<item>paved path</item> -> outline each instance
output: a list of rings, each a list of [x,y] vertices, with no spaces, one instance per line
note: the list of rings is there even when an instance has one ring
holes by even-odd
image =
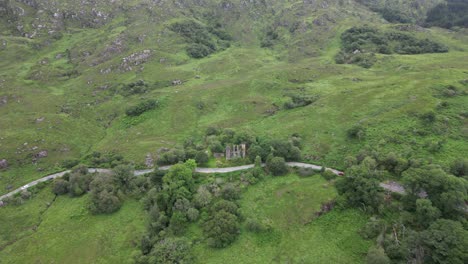
[[[70,169],[65,171],[52,174],[31,182],[15,190],[4,195],[0,196],[0,201],[8,197],[10,197],[20,192],[36,185],[42,182],[44,182],[58,178],[63,177],[65,174],[70,172]],[[239,166],[235,167],[221,168],[196,168],[196,172],[209,174],[216,173],[226,173],[245,170],[253,168],[254,164]],[[287,165],[291,167],[305,168],[309,168],[315,170],[320,170],[323,168],[320,166],[311,164],[295,162],[288,162]],[[103,173],[109,173],[113,170],[109,169],[89,168],[89,172],[94,173],[94,172]],[[149,173],[153,171],[153,169],[149,169],[145,170],[135,170],[133,175],[138,176],[143,175]],[[325,168],[338,175],[342,175],[342,172],[331,168]],[[168,170],[172,166],[163,166],[158,168],[161,170]]]

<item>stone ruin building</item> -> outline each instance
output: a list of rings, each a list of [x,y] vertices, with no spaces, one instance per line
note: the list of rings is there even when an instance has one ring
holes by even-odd
[[[246,156],[246,144],[241,144],[239,145],[233,145],[232,148],[229,144],[226,148],[226,152],[225,156],[226,160],[229,160],[237,158],[245,158]]]

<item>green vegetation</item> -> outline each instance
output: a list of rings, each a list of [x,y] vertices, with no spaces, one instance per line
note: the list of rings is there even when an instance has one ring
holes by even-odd
[[[369,243],[359,237],[357,231],[365,222],[365,216],[355,210],[341,211],[335,210],[316,219],[315,213],[320,210],[321,204],[333,199],[336,195],[333,187],[328,185],[319,175],[308,178],[301,178],[291,174],[286,176],[270,178],[264,180],[251,187],[243,194],[240,203],[240,208],[242,216],[247,219],[241,228],[240,235],[232,245],[220,250],[213,250],[203,243],[195,246],[194,251],[197,257],[198,263],[220,263],[218,262],[257,263],[280,262],[288,261],[295,262],[325,262],[332,261],[338,263],[357,263],[362,261],[362,255],[367,252]],[[194,236],[198,231],[194,229]]]
[[[50,189],[46,188],[36,197],[22,206],[18,207],[13,206],[0,209],[4,231],[2,231],[2,243],[10,244],[3,248],[0,253],[1,263],[24,263],[47,262],[74,263],[80,262],[123,263],[130,263],[132,253],[139,242],[145,222],[145,217],[140,204],[133,200],[127,200],[119,211],[111,215],[93,215],[86,209],[88,202],[88,197],[70,198],[66,196],[59,196],[56,200],[44,198],[51,195]],[[4,237],[13,235],[15,237]],[[42,211],[38,215],[37,211]]]
[[[42,0],[30,1],[0,1],[0,194],[4,194],[43,176],[81,165],[115,169],[110,177],[75,170],[62,179],[46,183],[12,197],[0,211],[0,258],[2,263],[122,263],[131,262],[266,263],[353,263],[372,262],[466,262],[463,249],[466,224],[462,210],[466,199],[467,108],[468,80],[466,65],[468,38],[464,24],[464,1],[408,0],[220,1],[55,1],[53,6]],[[221,175],[199,175],[193,172],[193,161],[176,166],[173,172],[156,170],[145,176],[129,177],[129,171],[156,163],[164,166],[194,159],[199,167],[225,167],[256,163],[253,170]],[[345,171],[344,178],[326,171],[320,173],[305,169],[296,169],[298,176],[285,173],[283,159],[323,165]],[[227,161],[212,154],[224,153],[226,145],[246,143],[248,157]],[[406,188],[406,195],[384,191],[380,186],[381,181],[398,182]],[[261,168],[262,161],[271,166]],[[287,175],[271,177],[271,173]]]
[[[397,53],[398,54],[412,54],[435,53],[441,53],[448,52],[448,48],[443,45],[428,39],[419,39],[407,33],[393,31],[383,32],[377,29],[369,27],[354,27],[344,32],[341,36],[343,48],[335,57],[335,61],[340,64],[345,63],[352,64],[356,64],[365,68],[369,68],[377,61],[374,53],[389,54]]]
[[[426,23],[431,26],[437,26],[446,28],[459,27],[468,27],[468,2],[461,0],[447,0],[447,3],[442,3],[436,6],[428,12],[427,16]]]
[[[132,117],[138,116],[146,112],[154,109],[158,106],[158,102],[155,100],[145,100],[147,101],[140,102],[138,105],[134,106],[131,107],[126,110],[126,115],[129,116],[134,116]]]

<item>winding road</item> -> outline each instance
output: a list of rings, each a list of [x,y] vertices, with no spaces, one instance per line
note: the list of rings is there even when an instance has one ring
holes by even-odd
[[[64,171],[48,175],[37,180],[31,182],[19,188],[4,195],[0,196],[0,202],[4,199],[12,196],[20,192],[36,185],[42,182],[44,182],[58,178],[63,177],[65,174],[70,172],[70,170]],[[218,173],[228,173],[232,172],[245,170],[253,168],[254,164],[239,166],[235,167],[219,168],[196,168],[196,172],[201,173],[209,174]],[[315,165],[306,163],[294,162],[287,162],[288,167],[303,168],[307,168],[315,170],[322,170],[322,166]],[[109,169],[93,168],[88,168],[89,172],[94,173],[96,172],[101,173],[109,173],[113,170]],[[155,169],[148,169],[146,170],[135,170],[133,175],[138,176],[143,175],[151,172]],[[391,185],[383,183],[381,183],[380,186],[385,189],[394,192],[395,185]],[[337,175],[343,175],[343,172],[335,169],[329,168],[325,168]],[[158,168],[161,170],[169,170],[171,166],[164,166]],[[396,192],[404,192],[404,188],[400,185]]]

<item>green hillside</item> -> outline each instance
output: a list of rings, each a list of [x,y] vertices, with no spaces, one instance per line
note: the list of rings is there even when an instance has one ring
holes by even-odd
[[[254,0],[102,1],[0,0],[0,162],[0,196],[44,176],[83,164],[92,167],[115,167],[120,164],[129,164],[138,169],[147,168],[148,157],[156,164],[166,151],[185,149],[184,161],[208,150],[209,157],[197,166],[235,165],[251,163],[255,159],[222,163],[212,158],[213,142],[220,143],[222,153],[226,144],[236,143],[223,138],[230,128],[260,145],[268,139],[289,140],[300,137],[301,161],[347,171],[371,156],[377,163],[374,169],[388,170],[375,179],[401,181],[405,170],[425,164],[438,164],[442,170],[453,173],[456,160],[463,171],[468,147],[468,33],[462,11],[454,18],[449,11],[458,1],[426,0],[421,1],[319,0]],[[79,198],[53,197],[51,185],[24,202],[0,208],[0,218],[8,227],[0,237],[0,263],[92,263],[131,262],[139,257],[142,236],[147,228],[143,194],[158,185],[152,182],[139,195],[118,192],[124,206],[115,214],[95,216],[87,211],[90,194]],[[392,222],[404,213],[383,209],[370,212],[356,206],[350,209],[335,210],[308,225],[273,223],[274,234],[253,234],[246,232],[243,221],[239,237],[231,246],[221,250],[210,248],[202,233],[202,219],[190,225],[183,236],[189,239],[195,260],[201,263],[232,262],[237,255],[246,254],[241,262],[249,264],[249,256],[257,255],[259,263],[309,263],[315,259],[325,264],[327,258],[323,252],[334,255],[336,263],[363,263],[371,242],[356,234],[375,213]],[[255,207],[257,202],[282,204],[287,201],[271,197],[274,188],[289,188],[298,193],[287,206],[304,206],[315,212],[326,199],[339,199],[333,180],[325,192],[319,188],[328,182],[317,176],[302,179],[304,186],[292,174],[283,178],[268,177],[256,185],[244,189],[237,202],[244,218],[256,216],[284,221],[273,209]],[[406,167],[400,171],[384,163],[393,158],[405,161]],[[197,186],[214,182],[216,176],[194,176]],[[303,253],[316,244],[323,245],[322,251]],[[305,206],[299,196],[314,200]],[[395,253],[391,261],[401,261],[401,256]],[[347,237],[356,243],[340,244]],[[458,196],[466,200],[466,187]],[[223,132],[207,135],[212,128]],[[278,257],[279,247],[288,252]],[[40,229],[30,231],[39,221]],[[467,180],[464,171],[458,179]],[[34,244],[45,244],[39,249]]]

